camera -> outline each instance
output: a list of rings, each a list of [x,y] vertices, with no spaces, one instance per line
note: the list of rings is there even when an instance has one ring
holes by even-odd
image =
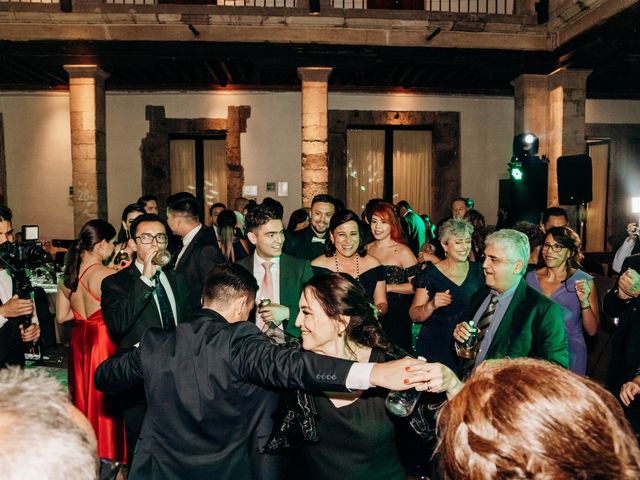
[[[51,256],[42,248],[42,243],[38,241],[39,229],[38,225],[23,225],[21,232],[21,237],[18,244],[7,242],[0,244],[0,267],[10,271],[14,281],[14,293],[21,299],[31,299],[34,291],[34,287],[31,281],[32,276],[54,278]],[[31,323],[29,315],[19,321],[27,328]]]

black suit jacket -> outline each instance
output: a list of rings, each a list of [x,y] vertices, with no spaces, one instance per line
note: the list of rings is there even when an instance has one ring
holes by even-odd
[[[274,346],[251,322],[229,323],[213,310],[203,309],[195,313],[190,322],[180,324],[174,332],[151,329],[145,335],[139,348],[103,362],[95,373],[95,385],[99,390],[114,393],[143,381],[148,402],[148,410],[129,475],[130,480],[149,479],[191,479],[242,480],[254,478],[249,459],[249,440],[262,413],[260,408],[265,394],[264,386],[336,391],[345,391],[344,384],[352,362]]]
[[[157,306],[153,298],[153,289],[140,279],[141,275],[134,262],[128,267],[111,276],[106,277],[102,283],[102,294],[101,305],[105,322],[112,338],[119,344],[120,348],[130,348],[140,341],[145,331],[149,328],[162,326]],[[170,283],[176,304],[177,316],[176,322],[186,321],[191,311],[189,300],[189,294],[184,276],[174,271],[164,271]]]
[[[324,253],[325,244],[322,242],[313,241],[315,234],[311,226],[308,226],[292,234],[286,234],[285,241],[283,248],[283,252],[289,255],[299,258],[309,260],[311,261]],[[328,233],[325,233],[325,239],[328,239]]]
[[[619,393],[621,385],[630,380],[635,376],[640,364],[640,297],[626,301],[618,298],[618,283],[603,297],[603,310],[607,316],[619,319],[618,325],[613,337],[613,344],[612,355],[609,372],[608,386],[615,395]],[[640,273],[640,253],[626,258],[621,269],[621,273],[631,268]]]
[[[201,304],[202,290],[206,276],[210,269],[215,265],[220,265],[226,263],[226,259],[219,249],[216,243],[214,234],[210,230],[203,226],[194,237],[187,247],[184,253],[175,266],[175,271],[182,273],[186,278],[189,291],[189,300],[192,310],[200,309]]]

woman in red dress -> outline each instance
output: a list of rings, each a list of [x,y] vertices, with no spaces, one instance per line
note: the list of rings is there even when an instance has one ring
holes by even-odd
[[[102,279],[116,272],[103,264],[114,252],[115,229],[107,222],[96,219],[86,223],[69,251],[64,279],[58,286],[56,309],[58,323],[73,320],[70,343],[68,367],[69,373],[69,389],[72,402],[88,419],[94,428],[98,442],[98,453],[101,458],[124,462],[126,457],[124,427],[118,402],[94,388],[93,378],[95,370],[100,363],[116,353],[117,345],[111,340],[104,321],[100,304]]]

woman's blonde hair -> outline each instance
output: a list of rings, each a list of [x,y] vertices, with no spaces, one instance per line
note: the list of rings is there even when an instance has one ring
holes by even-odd
[[[437,449],[444,472],[449,479],[536,479],[543,480],[596,479],[640,479],[640,450],[619,404],[614,397],[597,383],[548,362],[524,359],[486,361],[477,368],[458,395],[442,408],[438,418],[439,441]]]

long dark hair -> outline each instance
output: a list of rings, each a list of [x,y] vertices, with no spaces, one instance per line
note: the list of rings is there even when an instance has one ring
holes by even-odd
[[[359,245],[356,253],[361,257],[367,256],[366,247],[364,240],[362,223],[359,217],[352,211],[347,209],[337,211],[331,218],[329,228],[330,233],[333,234],[337,227],[350,221],[354,221],[358,227],[359,239]],[[334,255],[336,251],[335,243],[327,236],[325,243],[325,256],[330,257]]]
[[[221,250],[229,262],[235,262],[235,258],[233,246],[235,238],[235,228],[237,221],[235,213],[233,210],[226,209],[219,213],[216,223],[219,229],[219,235]]]
[[[134,212],[138,212],[144,215],[146,212],[143,207],[138,203],[137,203],[127,205],[123,211],[122,216],[122,222],[126,223],[127,218],[130,213]],[[117,243],[124,243],[129,239],[129,235],[122,224],[121,224],[117,239]]]
[[[65,274],[64,285],[72,291],[76,291],[78,284],[79,272],[82,254],[84,251],[92,251],[96,244],[104,240],[110,241],[117,235],[114,227],[106,221],[98,219],[94,219],[86,223],[80,231],[79,238],[75,240],[70,248],[65,269]]]
[[[373,306],[369,301],[368,295],[362,286],[348,274],[336,272],[315,276],[305,283],[303,291],[309,288],[328,317],[332,319],[338,319],[340,315],[349,316],[350,320],[344,332],[347,340],[367,347],[387,349],[390,345],[383,334]]]

